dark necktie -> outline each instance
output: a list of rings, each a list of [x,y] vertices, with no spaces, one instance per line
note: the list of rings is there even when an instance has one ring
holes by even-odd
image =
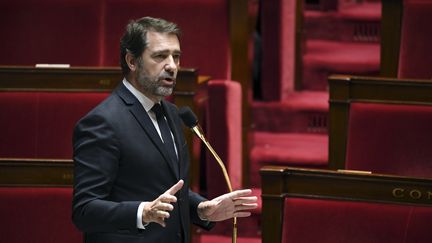
[[[177,155],[176,155],[173,141],[169,127],[167,122],[164,116],[164,111],[160,104],[156,103],[152,108],[151,110],[156,114],[157,121],[162,138],[164,144],[167,150],[172,163],[173,163],[174,167],[174,168],[178,168],[177,161]]]

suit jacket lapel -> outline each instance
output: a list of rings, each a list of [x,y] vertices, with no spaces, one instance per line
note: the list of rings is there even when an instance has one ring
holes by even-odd
[[[165,149],[165,145],[162,142],[159,135],[156,130],[150,118],[140,102],[136,98],[123,84],[119,84],[121,85],[116,89],[116,93],[120,96],[125,103],[127,107],[151,140],[157,148],[164,158],[165,162],[169,165],[174,176],[179,180],[179,172],[175,168],[168,155],[168,151]],[[178,146],[176,141],[176,145],[178,149]]]

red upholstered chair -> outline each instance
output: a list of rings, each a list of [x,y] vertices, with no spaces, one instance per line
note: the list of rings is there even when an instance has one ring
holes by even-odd
[[[429,197],[432,180],[404,177],[368,174],[312,169],[302,169],[286,167],[264,167],[261,171],[263,186],[263,243],[318,242],[430,242],[427,226],[432,217],[432,204]]]
[[[183,32],[181,39],[182,56],[181,65],[184,67],[190,67],[199,68],[200,74],[210,76],[214,79],[231,79],[230,60],[229,17],[228,0],[184,0],[180,1],[164,0],[153,1],[149,0],[105,0],[105,17],[104,28],[106,32],[103,52],[104,60],[103,65],[108,66],[117,66],[119,62],[119,55],[118,51],[119,39],[124,31],[124,27],[130,20],[145,16],[151,16],[163,18],[177,23]]]
[[[60,1],[50,0],[29,0],[25,1],[0,1],[0,31],[2,38],[0,65],[34,65],[38,63],[70,64],[74,66],[119,66],[119,41],[126,25],[130,20],[145,16],[151,16],[163,18],[177,23],[183,31],[182,44],[182,66],[187,67],[199,68],[201,74],[209,75],[213,78],[228,79],[231,75],[231,55],[229,25],[229,0],[184,0],[180,1],[162,0],[155,1],[147,0],[103,0],[97,1],[75,0],[64,0]]]
[[[227,168],[228,175],[230,176],[233,190],[242,188],[242,141],[241,132],[242,128],[241,99],[241,88],[238,82],[227,80],[212,80],[208,82],[208,105],[206,115],[206,127],[208,140]],[[207,153],[206,173],[207,183],[207,195],[210,199],[216,197],[229,191],[221,170],[217,162],[210,153]]]
[[[1,117],[5,118],[0,120],[0,126],[2,129],[2,136],[0,136],[0,157],[5,158],[39,158],[72,159],[72,130],[78,120],[106,97],[108,96],[109,92],[50,92],[24,91],[22,92],[0,92],[0,109]]]
[[[429,127],[432,121],[432,99],[429,92],[432,92],[432,81],[418,80],[386,79],[382,78],[343,76],[331,76],[329,79],[330,85],[330,133],[329,164],[332,169],[364,170],[372,172],[407,176],[432,178],[432,164],[429,159],[432,155],[430,148],[432,146],[431,133]]]
[[[432,35],[431,31],[420,31],[424,29],[429,29],[429,25],[432,21],[432,0],[403,0],[403,6],[401,36],[398,76],[400,78],[417,78],[432,79],[432,73],[431,65],[432,61],[432,52],[430,46],[432,39]]]
[[[345,168],[347,169],[373,171],[375,173],[423,177],[432,177],[432,164],[429,159],[432,158],[431,142],[432,132],[429,125],[432,124],[432,105],[410,105],[367,103],[355,102],[350,105],[348,128],[347,150]]]
[[[261,83],[263,100],[268,101],[277,101],[284,100],[289,93],[294,90],[296,68],[295,63],[298,49],[296,49],[296,38],[295,31],[299,25],[298,13],[296,1],[292,0],[279,0],[275,1],[261,1],[261,22],[262,44],[263,53],[262,54],[262,73],[261,77],[264,79]]]
[[[233,190],[242,189],[242,136],[242,121],[241,106],[242,102],[241,97],[241,88],[238,82],[227,80],[210,80],[207,87],[208,97],[206,111],[206,131],[209,142],[225,164],[229,177],[230,177]],[[206,193],[208,198],[213,198],[228,192],[229,191],[221,169],[217,162],[209,152],[206,152],[207,158],[205,166],[206,176]],[[215,228],[209,233],[214,234],[231,235],[232,221],[228,221],[217,223]],[[239,230],[246,230],[244,224]]]
[[[429,24],[432,20],[432,0],[383,0],[382,40],[381,61],[381,72],[382,76],[404,78],[429,79],[432,77],[432,71],[429,66],[432,61],[432,52],[429,46],[432,39],[432,34],[428,31],[423,31],[429,29]]]
[[[65,243],[77,243],[82,242],[82,234],[76,229],[71,220],[71,212],[72,188],[60,188],[52,187],[48,188],[34,187],[0,187],[0,213],[1,241],[11,243],[33,242],[56,243],[60,242]]]
[[[207,86],[207,102],[205,111],[206,115],[205,130],[209,142],[225,164],[229,177],[230,177],[233,190],[242,189],[242,113],[241,115],[242,93],[240,83],[230,80],[210,80]],[[217,162],[208,151],[205,167],[205,178],[201,179],[205,181],[206,193],[207,197],[211,199],[228,192],[229,190],[220,167]],[[254,214],[250,218],[246,219],[238,219],[238,227],[239,237],[243,238],[245,236],[257,238],[257,233],[259,229],[260,208],[252,213]],[[224,222],[218,222],[213,230],[207,234],[201,235],[201,242],[214,242],[212,236],[218,239],[218,235],[228,237],[232,234],[232,220],[228,220]],[[252,188],[255,195],[260,196],[260,190]]]
[[[282,242],[286,243],[319,242],[325,243],[344,242],[356,243],[371,242],[428,242],[428,230],[427,226],[428,222],[432,217],[432,207],[418,207],[407,205],[376,203],[353,201],[295,198],[286,197],[284,204],[283,217]]]
[[[331,168],[341,168],[409,176],[432,177],[432,164],[428,162],[430,155],[430,135],[428,125],[432,119],[432,102],[429,97],[431,72],[430,66],[432,54],[427,46],[430,42],[432,35],[427,31],[419,31],[422,27],[426,28],[432,17],[432,0],[408,0],[390,1],[384,0],[383,4],[382,39],[382,75],[401,78],[406,80],[394,79],[351,77],[330,77],[330,148],[330,156],[329,161]],[[422,78],[428,80],[412,80]]]
[[[250,136],[250,173],[249,180],[252,187],[260,187],[260,179],[258,175],[259,168],[265,165],[280,165],[319,168],[327,168],[327,157],[327,126],[328,96],[326,92],[309,89],[305,90],[297,84],[301,74],[301,69],[302,44],[300,36],[302,25],[303,8],[302,1],[290,0],[277,0],[273,1],[260,1],[262,47],[261,88],[261,100],[252,102],[253,131]]]
[[[99,47],[103,40],[100,36],[103,32],[99,25],[102,15],[99,1],[75,0],[64,0],[60,1],[52,0],[28,0],[26,1],[0,1],[0,31],[2,38],[2,43],[0,46],[0,65],[33,65],[40,63],[70,64],[74,66],[95,66],[100,65],[100,51]]]

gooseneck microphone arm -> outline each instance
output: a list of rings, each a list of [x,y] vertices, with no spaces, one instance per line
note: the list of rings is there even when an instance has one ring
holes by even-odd
[[[178,113],[184,124],[192,130],[196,136],[198,136],[201,140],[206,146],[216,160],[220,167],[222,171],[227,185],[230,192],[233,192],[230,179],[225,166],[223,162],[214,150],[205,137],[201,127],[199,126],[197,118],[193,112],[189,107],[183,107],[179,109]],[[233,226],[232,243],[237,243],[237,218],[233,216]]]

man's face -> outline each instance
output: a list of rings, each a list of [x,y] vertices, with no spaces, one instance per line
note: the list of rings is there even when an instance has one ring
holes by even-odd
[[[136,75],[140,91],[142,92],[154,101],[158,101],[164,97],[171,95],[176,82],[176,78],[179,66],[180,52],[181,54],[179,40],[175,34],[152,32],[147,32],[147,37],[148,45],[141,56],[137,61],[137,66]]]

